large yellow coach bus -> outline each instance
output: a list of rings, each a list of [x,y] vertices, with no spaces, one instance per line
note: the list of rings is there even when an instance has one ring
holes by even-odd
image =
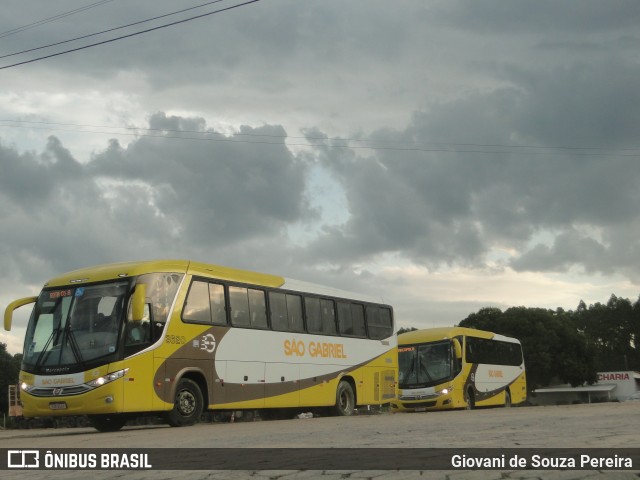
[[[272,275],[186,261],[155,261],[105,265],[74,271],[48,281],[39,295],[14,301],[5,310],[4,327],[10,331],[14,309],[35,302],[27,328],[20,380],[24,416],[88,415],[98,431],[117,431],[134,415],[162,411],[171,426],[193,425],[205,410],[281,409],[286,408],[331,407],[337,415],[352,415],[356,406],[388,403],[395,397],[397,360],[392,307],[366,297]]]
[[[398,336],[399,387],[397,399],[391,404],[394,411],[420,411],[498,406],[510,406],[526,401],[526,374],[521,345],[517,339],[485,331],[459,327],[412,330]]]

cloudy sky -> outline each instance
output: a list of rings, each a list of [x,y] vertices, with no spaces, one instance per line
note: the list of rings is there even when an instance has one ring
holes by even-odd
[[[128,38],[21,65],[12,65],[239,5],[244,1],[168,0],[4,0],[0,26],[0,307],[16,298],[36,294],[47,279],[68,270],[99,263],[158,258],[183,258],[262,271],[375,295],[394,305],[398,326],[451,326],[483,306],[520,306],[574,309],[579,302],[606,302],[612,293],[635,300],[640,292],[640,63],[640,8],[637,1],[593,1],[262,0]],[[0,339],[14,353],[21,349],[27,312],[20,312],[11,332],[1,331]],[[81,40],[18,53],[84,36]]]

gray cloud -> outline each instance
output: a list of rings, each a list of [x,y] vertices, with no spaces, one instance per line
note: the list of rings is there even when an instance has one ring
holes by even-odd
[[[637,282],[640,272],[632,260],[640,254],[639,174],[636,126],[640,124],[640,69],[637,63],[639,10],[635,1],[502,2],[434,1],[301,2],[270,0],[219,15],[115,43],[3,71],[0,92],[0,118],[115,126],[143,124],[146,117],[158,138],[126,138],[108,143],[98,134],[59,131],[45,143],[37,139],[39,127],[0,130],[0,266],[7,277],[38,284],[44,277],[82,265],[154,257],[184,257],[289,275],[357,290],[391,290],[400,282],[381,280],[372,264],[392,258],[434,270],[449,265],[479,268],[483,272],[502,267],[521,271],[623,274]],[[188,0],[114,3],[3,39],[2,54],[65,39],[194,5]],[[34,21],[34,10],[43,18],[64,9],[56,1],[11,2],[4,6],[0,32]],[[425,307],[420,289],[408,284],[403,310],[419,318]],[[305,132],[317,147],[305,150],[300,145],[299,132]],[[227,140],[214,133],[225,126],[239,130]],[[304,239],[287,238],[304,229]],[[561,149],[557,146],[601,149]]]
[[[582,266],[589,271],[610,274],[614,269],[610,261],[610,255],[602,244],[592,238],[571,230],[561,233],[556,237],[552,246],[538,244],[511,263],[511,266],[518,270],[563,272],[577,264]]]
[[[65,271],[80,265],[127,258],[179,256],[190,258],[259,239],[279,238],[284,244],[287,225],[315,216],[305,197],[307,162],[295,158],[283,143],[285,133],[280,126],[242,127],[243,136],[237,135],[227,139],[206,129],[202,119],[171,117],[158,113],[151,118],[149,127],[166,130],[160,136],[177,138],[139,138],[125,148],[114,142],[84,165],[76,161],[54,136],[42,154],[18,153],[14,148],[0,146],[0,210],[4,227],[1,235],[2,257],[15,265],[28,258],[40,268],[45,263],[51,271]],[[208,132],[206,136],[166,131],[175,129]],[[270,146],[260,142],[268,137]],[[25,272],[27,278],[34,272]]]
[[[640,166],[637,162],[637,150],[626,150],[637,142],[633,125],[640,124],[640,101],[633,79],[640,80],[640,69],[627,63],[604,61],[587,66],[571,65],[561,70],[531,71],[521,68],[509,77],[513,85],[484,93],[473,93],[450,102],[442,102],[415,114],[406,129],[377,131],[366,138],[375,145],[415,145],[424,151],[381,150],[350,157],[340,151],[318,149],[325,166],[330,169],[346,191],[351,217],[345,225],[328,228],[312,247],[319,257],[332,256],[336,261],[363,260],[372,255],[399,251],[413,261],[431,266],[449,263],[483,265],[494,248],[510,249],[518,253],[509,264],[518,270],[565,271],[577,264],[587,271],[609,274],[622,269],[629,271],[619,251],[636,251],[638,242],[627,240],[640,217],[637,207],[640,200]],[[527,251],[536,234],[544,233],[555,240],[553,246],[535,245]],[[610,248],[593,236],[575,233],[581,227],[600,232]],[[617,245],[625,237],[629,245]]]
[[[499,3],[499,8],[493,8],[489,5],[468,0],[444,1],[437,10],[440,18],[449,22],[459,28],[476,30],[486,33],[508,33],[514,35],[548,32],[564,32],[573,33],[586,31],[593,32],[614,31],[624,27],[631,27],[638,24],[640,16],[636,3],[632,0],[615,0],[604,4],[597,0],[557,2],[553,0],[546,0],[534,2],[517,2]]]

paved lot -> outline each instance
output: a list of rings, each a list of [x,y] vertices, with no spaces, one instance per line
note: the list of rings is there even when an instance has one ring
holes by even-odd
[[[602,404],[406,414],[388,414],[342,418],[313,418],[281,421],[223,424],[205,424],[179,429],[162,426],[152,427],[128,427],[119,432],[101,434],[89,429],[64,429],[0,431],[0,448],[155,448],[159,447],[196,448],[355,448],[477,448],[518,449],[567,448],[577,449],[602,448],[632,448],[640,450],[640,402]],[[324,480],[369,478],[379,480],[410,478],[414,479],[446,478],[451,480],[482,479],[640,479],[640,466],[634,465],[634,470],[509,470],[404,470],[398,471],[368,470],[365,464],[358,470],[253,470],[201,471],[94,471],[89,474],[96,479],[224,479],[289,480],[320,478]],[[41,479],[87,478],[87,472],[51,471],[6,471],[1,473],[2,478]]]

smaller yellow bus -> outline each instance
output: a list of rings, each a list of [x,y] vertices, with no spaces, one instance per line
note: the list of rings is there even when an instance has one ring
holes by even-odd
[[[517,339],[485,331],[461,327],[416,330],[398,335],[399,388],[397,398],[392,404],[393,411],[421,411],[451,409],[472,409],[477,407],[500,406],[510,407],[526,400],[526,374],[521,345]]]

